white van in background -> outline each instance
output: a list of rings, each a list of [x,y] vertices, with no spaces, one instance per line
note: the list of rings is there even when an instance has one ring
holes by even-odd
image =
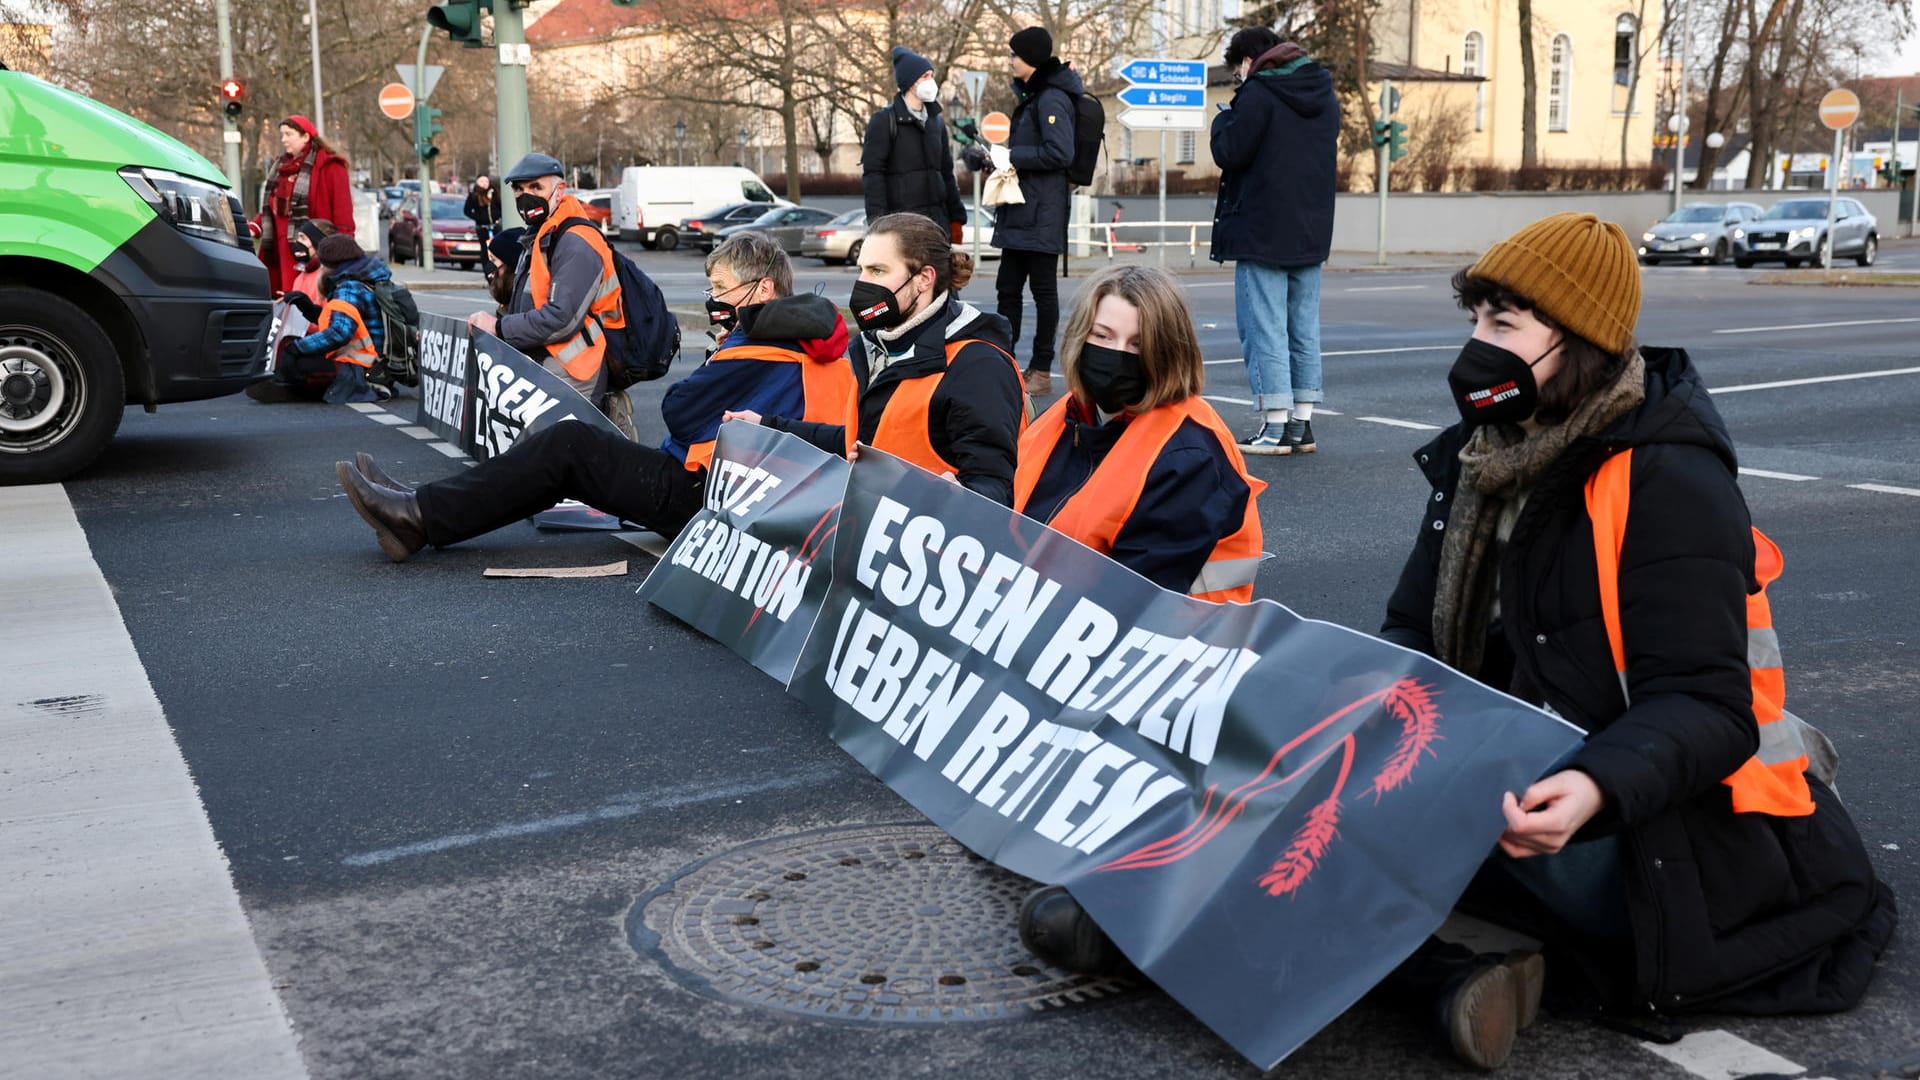
[[[613,218],[622,240],[638,240],[649,249],[659,246],[659,230],[665,226],[671,234],[681,221],[720,207],[743,202],[766,202],[769,207],[790,204],[774,195],[753,171],[741,167],[723,166],[670,167],[666,166],[639,166],[623,169],[613,202]]]

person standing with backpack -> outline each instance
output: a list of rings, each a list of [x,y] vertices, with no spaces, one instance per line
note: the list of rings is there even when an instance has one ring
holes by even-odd
[[[888,105],[872,115],[866,127],[862,159],[866,217],[869,223],[897,212],[918,213],[949,229],[952,243],[960,243],[966,211],[955,176],[954,160],[939,100],[939,88],[932,62],[898,45],[890,52],[898,94]]]
[[[1236,323],[1260,422],[1238,445],[1244,454],[1285,455],[1312,453],[1317,448],[1310,423],[1314,406],[1324,400],[1319,309],[1321,274],[1331,248],[1340,110],[1331,73],[1265,26],[1238,30],[1224,53],[1238,86],[1230,107],[1214,116],[1210,149],[1222,171],[1212,236],[1211,260],[1235,263]]]
[[[627,327],[620,277],[612,249],[579,200],[569,190],[561,163],[550,155],[529,152],[504,177],[513,192],[516,208],[532,233],[516,275],[516,288],[506,314],[497,318],[490,312],[474,312],[467,320],[470,326],[491,333],[537,360],[597,406],[628,438],[636,438],[630,401],[624,391],[610,391],[606,361],[609,332]]]
[[[1016,347],[1020,336],[1026,289],[1030,286],[1036,310],[1033,341],[1025,377],[1026,392],[1037,399],[1053,395],[1052,368],[1059,317],[1057,274],[1059,260],[1066,250],[1070,197],[1068,171],[1075,159],[1077,99],[1085,94],[1080,76],[1052,54],[1053,40],[1045,27],[1027,27],[1011,36],[1009,62],[1017,102],[1008,143],[988,150],[993,170],[1015,169],[1024,202],[997,207],[992,243],[1002,254],[997,279],[998,313],[1008,321]]]

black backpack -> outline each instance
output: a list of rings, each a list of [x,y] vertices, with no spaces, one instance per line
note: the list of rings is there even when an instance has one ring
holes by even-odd
[[[406,285],[390,279],[367,282],[373,293],[384,323],[385,339],[381,344],[380,354],[383,366],[393,381],[409,386],[418,386],[418,370],[420,314],[414,298]]]
[[[632,260],[608,244],[621,290],[625,327],[616,329],[602,328],[608,342],[605,357],[608,391],[622,391],[635,384],[664,377],[681,348],[681,332],[677,318],[668,308],[661,290]],[[561,229],[588,228],[600,233],[599,224],[581,217],[567,222]]]
[[[1100,162],[1106,122],[1105,110],[1099,100],[1091,95],[1083,93],[1073,95],[1075,134],[1073,158],[1066,171],[1069,183],[1080,188],[1091,185]]]

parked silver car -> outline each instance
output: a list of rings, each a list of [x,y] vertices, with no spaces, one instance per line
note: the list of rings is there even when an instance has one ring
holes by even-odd
[[[1744,245],[1734,237],[1735,230],[1760,217],[1764,210],[1756,204],[1745,202],[1724,203],[1694,203],[1678,209],[1643,233],[1637,252],[1643,265],[1655,265],[1666,259],[1686,260],[1698,265],[1717,265],[1741,255]]]
[[[1746,252],[1736,255],[1736,265],[1745,268],[1761,261],[1782,261],[1791,269],[1806,263],[1824,267],[1828,264],[1825,246],[1828,200],[1822,197],[1788,199],[1774,204],[1758,219],[1736,230],[1737,238],[1745,244]],[[1853,198],[1836,199],[1831,258],[1852,257],[1860,267],[1872,266],[1878,254],[1877,219]]]
[[[866,233],[866,218],[864,209],[854,209],[841,214],[830,221],[804,229],[801,240],[800,255],[819,258],[829,265],[846,265],[857,261],[862,241]]]

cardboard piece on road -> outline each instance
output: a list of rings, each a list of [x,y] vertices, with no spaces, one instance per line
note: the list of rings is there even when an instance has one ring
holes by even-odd
[[[1850,127],[1858,118],[1860,111],[1860,100],[1853,91],[1842,88],[1829,91],[1820,101],[1818,110],[1821,121],[1827,128],[1837,131]]]
[[[994,110],[980,119],[980,135],[988,142],[996,145],[1005,143],[1011,135],[1011,119],[1004,113]]]
[[[624,576],[628,573],[628,561],[623,560],[599,566],[577,567],[529,568],[486,568],[482,576],[492,578],[584,578]]]
[[[429,99],[445,69],[440,65],[424,65],[425,84],[423,88],[415,85],[415,65],[407,64],[399,64],[394,66],[401,83],[411,91],[417,99],[423,101]]]
[[[389,83],[382,87],[378,96],[379,107],[385,116],[397,120],[405,119],[413,113],[415,106],[415,96],[404,83]]]

